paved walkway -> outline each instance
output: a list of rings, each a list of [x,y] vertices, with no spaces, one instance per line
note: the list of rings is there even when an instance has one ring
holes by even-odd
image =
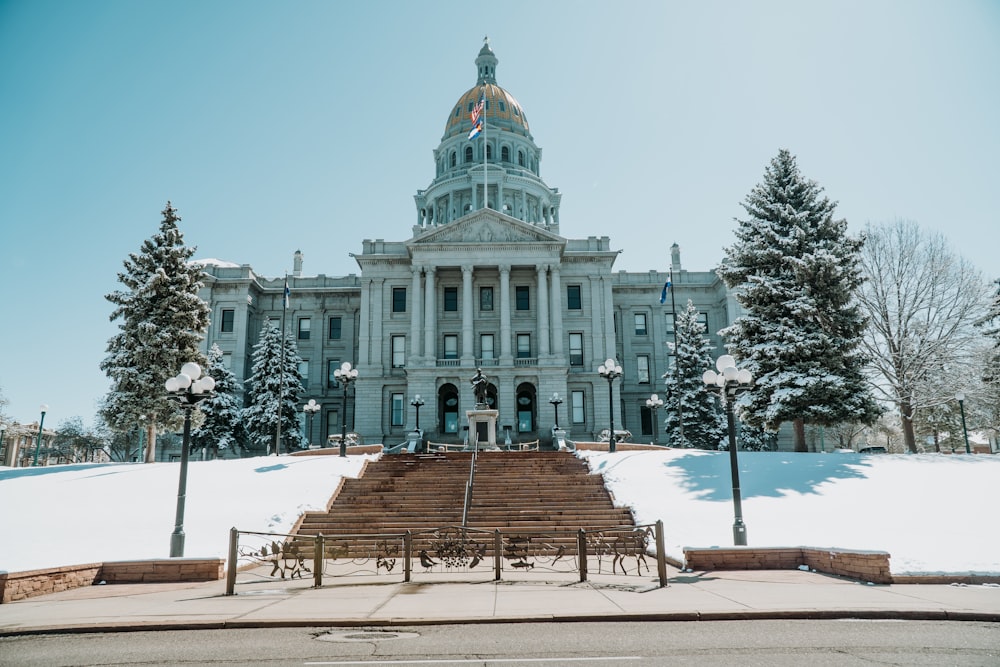
[[[1000,622],[1000,585],[870,585],[806,571],[766,571],[684,572],[670,571],[668,588],[656,588],[654,577],[596,577],[582,584],[571,577],[529,577],[499,582],[462,580],[446,575],[415,577],[412,583],[359,580],[310,588],[311,580],[277,581],[242,572],[234,596],[224,596],[226,582],[92,586],[0,605],[0,636],[26,633],[285,626],[372,626],[475,622],[614,620],[710,620],[788,618],[888,618]]]

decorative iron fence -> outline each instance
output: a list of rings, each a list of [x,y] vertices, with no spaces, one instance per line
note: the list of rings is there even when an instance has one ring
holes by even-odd
[[[505,572],[574,574],[580,582],[588,581],[589,574],[639,576],[653,576],[653,566],[659,587],[668,586],[662,523],[618,527],[596,531],[576,530],[484,530],[451,526],[416,532],[305,537],[281,534],[231,530],[225,595],[235,595],[238,570],[254,565],[260,579],[311,579],[315,587],[351,577],[366,576],[389,577],[408,583],[418,576],[436,573],[474,575],[499,581]]]

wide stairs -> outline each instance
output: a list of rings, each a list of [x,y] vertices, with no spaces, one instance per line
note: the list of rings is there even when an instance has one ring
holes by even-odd
[[[360,556],[371,553],[381,540],[375,535],[411,533],[419,536],[443,527],[461,526],[472,453],[455,453],[390,455],[369,463],[360,478],[347,478],[326,512],[307,512],[301,520],[295,542],[305,547],[306,539],[322,533],[329,550],[340,550],[340,555]],[[582,528],[588,532],[635,525],[630,509],[615,507],[601,475],[590,473],[586,462],[567,452],[530,452],[481,452],[477,454],[473,488],[466,527],[505,533],[559,531],[562,535],[545,541],[553,548],[575,548],[575,532]]]

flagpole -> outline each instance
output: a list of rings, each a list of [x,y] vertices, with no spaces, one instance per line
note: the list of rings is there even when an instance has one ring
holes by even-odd
[[[482,94],[483,106],[482,117],[484,153],[484,208],[488,208],[488,186],[487,182],[488,164],[488,158],[487,160],[488,151],[486,127],[486,114],[485,85],[484,83]]]
[[[684,436],[683,414],[681,397],[680,392],[680,372],[678,360],[677,325],[676,318],[675,287],[672,274],[672,266],[668,272],[670,287],[671,305],[672,311],[674,347],[675,385],[678,391],[677,402],[677,411],[680,440],[683,446],[686,442]]]
[[[277,419],[275,449],[275,456],[279,456],[281,447],[281,428],[282,408],[284,389],[285,336],[286,324],[286,314],[289,298],[289,291],[287,277],[286,273],[284,281],[284,285],[282,295],[282,310],[281,331],[279,339],[280,343],[279,384],[279,388],[277,406]]]

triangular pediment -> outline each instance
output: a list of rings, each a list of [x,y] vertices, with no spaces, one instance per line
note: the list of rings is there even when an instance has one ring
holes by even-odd
[[[558,235],[536,226],[521,221],[490,209],[480,209],[452,222],[430,229],[410,241],[408,245],[488,243],[564,243],[565,239]]]

